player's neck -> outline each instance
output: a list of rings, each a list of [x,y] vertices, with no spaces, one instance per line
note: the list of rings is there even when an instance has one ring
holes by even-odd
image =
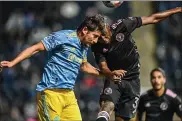
[[[165,88],[163,87],[159,90],[154,90],[155,95],[158,97],[162,96],[164,94],[165,90]]]

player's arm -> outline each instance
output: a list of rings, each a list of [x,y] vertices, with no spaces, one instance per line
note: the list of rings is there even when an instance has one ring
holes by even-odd
[[[126,71],[121,69],[122,70],[117,70],[111,71],[108,66],[106,61],[102,61],[99,63],[99,67],[101,72],[100,73],[106,77],[109,78],[114,79],[116,82],[118,78],[120,80],[121,77],[125,76]]]
[[[123,77],[125,75],[126,71],[124,70],[119,70],[111,71],[108,67],[105,56],[104,55],[100,50],[100,47],[96,46],[92,46],[93,55],[94,55],[96,62],[99,66],[100,71],[99,71],[100,73],[99,74],[104,76],[108,78],[114,79],[114,77],[117,81],[117,77],[120,81],[121,77]]]
[[[87,62],[83,62],[81,65],[80,70],[89,74],[91,74],[99,76],[100,74],[99,70],[91,65],[91,64]]]
[[[159,22],[165,19],[171,15],[175,14],[176,13],[182,12],[182,7],[179,7],[175,8],[167,10],[161,12],[155,13],[149,16],[145,16],[141,17],[142,21],[142,25],[154,24]]]
[[[36,53],[40,51],[46,50],[45,49],[45,48],[42,42],[40,42],[22,51],[16,58],[11,61],[2,61],[1,64],[2,67],[12,67],[22,61],[30,57]]]
[[[175,111],[178,116],[181,120],[182,121],[182,99],[178,96],[177,95],[174,99],[174,103]]]

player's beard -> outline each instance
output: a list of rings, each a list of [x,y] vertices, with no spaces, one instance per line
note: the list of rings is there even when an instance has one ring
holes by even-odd
[[[155,91],[159,91],[159,90],[163,89],[164,85],[163,84],[159,85],[161,86],[155,85],[153,87]]]

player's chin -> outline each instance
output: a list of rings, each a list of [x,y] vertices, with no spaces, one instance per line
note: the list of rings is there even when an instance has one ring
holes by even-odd
[[[154,89],[157,91],[163,88],[161,87],[163,86],[154,86]]]

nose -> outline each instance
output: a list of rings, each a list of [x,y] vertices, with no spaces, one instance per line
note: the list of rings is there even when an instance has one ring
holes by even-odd
[[[155,82],[156,84],[160,84],[160,80],[158,79],[156,79]]]

